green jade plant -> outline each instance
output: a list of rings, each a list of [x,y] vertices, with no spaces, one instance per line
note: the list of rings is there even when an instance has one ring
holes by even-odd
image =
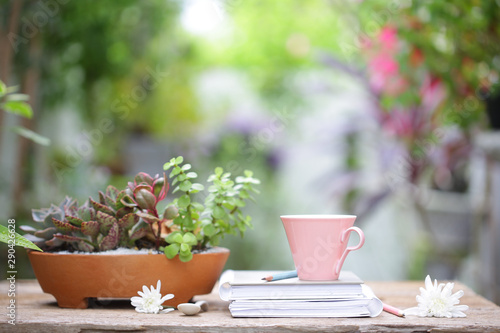
[[[111,250],[119,247],[156,249],[163,252],[170,259],[178,255],[180,260],[185,262],[191,260],[193,249],[200,251],[219,244],[221,238],[226,234],[235,234],[239,231],[242,237],[247,228],[252,227],[250,216],[243,214],[241,210],[247,199],[254,200],[251,194],[259,192],[252,186],[261,182],[253,177],[252,172],[245,171],[245,177],[236,177],[235,181],[231,180],[229,173],[224,173],[222,168],[216,168],[215,173],[208,178],[210,185],[203,204],[196,201],[194,195],[204,190],[204,186],[193,181],[198,177],[189,164],[183,164],[183,157],[176,157],[164,165],[165,170],[172,169],[169,176],[173,185],[177,185],[173,191],[182,193],[159,215],[158,204],[165,199],[169,186],[165,175],[152,177],[142,172],[136,175],[133,182],[129,182],[127,188],[121,191],[112,186],[108,186],[105,193],[100,192],[97,202],[90,197],[81,207],[74,198],[66,197],[58,206],[52,205],[48,208],[32,210],[32,218],[41,227],[21,226],[35,244],[47,251],[54,252],[62,250],[92,252]]]
[[[241,208],[246,206],[246,200],[254,200],[251,193],[260,193],[253,187],[261,182],[253,177],[253,172],[246,170],[243,177],[238,177],[233,181],[230,177],[230,173],[224,173],[223,168],[217,167],[214,174],[210,175],[208,179],[208,193],[202,203],[196,200],[195,195],[206,188],[201,184],[196,182],[197,174],[191,170],[191,164],[183,164],[183,157],[178,157],[172,159],[164,165],[164,171],[171,170],[169,176],[172,186],[176,185],[172,193],[181,192],[180,196],[173,201],[166,209],[164,213],[164,220],[170,221],[168,227],[171,232],[165,239],[169,245],[163,248],[166,256],[170,259],[178,255],[181,261],[191,261],[193,249],[200,251],[210,246],[217,246],[222,238],[227,234],[235,235],[239,232],[242,237],[248,228],[252,228],[251,217],[243,214]]]

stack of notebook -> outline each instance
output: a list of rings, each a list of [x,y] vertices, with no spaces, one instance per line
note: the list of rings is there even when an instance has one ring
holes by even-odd
[[[297,277],[268,282],[261,278],[281,272],[255,271],[239,271],[227,270],[220,278],[219,294],[223,300],[230,301],[229,309],[233,317],[376,317],[382,312],[383,304],[363,282],[354,273],[347,271],[342,271],[337,281],[301,281]]]

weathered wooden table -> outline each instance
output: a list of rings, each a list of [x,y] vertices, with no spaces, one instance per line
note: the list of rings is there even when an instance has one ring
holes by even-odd
[[[462,284],[456,282],[454,290],[463,289],[465,294],[461,299],[461,304],[469,305],[466,318],[456,318],[452,319],[407,317],[401,318],[384,312],[375,318],[232,318],[228,310],[228,303],[220,300],[217,293],[196,297],[210,302],[210,310],[192,317],[187,317],[176,311],[165,314],[142,314],[135,311],[128,300],[104,300],[105,306],[98,302],[88,309],[62,309],[57,307],[55,300],[51,295],[44,294],[36,281],[16,281],[16,326],[7,323],[9,319],[5,314],[10,299],[8,295],[8,284],[4,281],[0,283],[1,291],[0,299],[1,313],[0,332],[110,332],[114,331],[127,332],[282,332],[290,331],[299,332],[423,332],[427,331],[438,332],[500,332],[500,307],[479,296]],[[419,293],[419,287],[423,286],[423,282],[366,282],[381,300],[396,307],[404,308],[416,306],[415,296]]]

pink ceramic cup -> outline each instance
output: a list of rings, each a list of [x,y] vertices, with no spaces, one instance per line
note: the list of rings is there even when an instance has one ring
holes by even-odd
[[[280,216],[288,239],[292,254],[293,260],[300,280],[337,280],[342,266],[348,253],[362,247],[365,240],[364,234],[361,229],[353,226],[356,216],[352,215],[286,215]],[[358,233],[360,239],[358,245],[351,247],[347,247],[350,231]]]

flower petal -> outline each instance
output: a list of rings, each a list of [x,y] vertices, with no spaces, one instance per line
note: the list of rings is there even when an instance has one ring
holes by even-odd
[[[142,287],[143,292],[145,295],[149,295],[150,294],[150,290],[148,289],[146,285],[143,285],[143,289]]]
[[[403,311],[405,315],[414,315],[418,316],[420,313],[420,309],[417,307],[411,307],[413,308],[409,308]]]
[[[161,282],[162,281],[158,280],[156,289],[159,293],[161,289]]]
[[[136,307],[135,310],[140,313],[145,313],[146,311],[142,308],[140,307]]]
[[[160,300],[161,304],[167,300],[174,298],[174,294],[168,294],[166,295]]]
[[[433,286],[432,285],[432,281],[430,277],[430,275],[427,275],[425,279],[425,289],[427,290],[431,290]]]
[[[463,290],[460,290],[458,291],[451,296],[452,297],[456,298],[457,300],[463,296],[464,294]]]

